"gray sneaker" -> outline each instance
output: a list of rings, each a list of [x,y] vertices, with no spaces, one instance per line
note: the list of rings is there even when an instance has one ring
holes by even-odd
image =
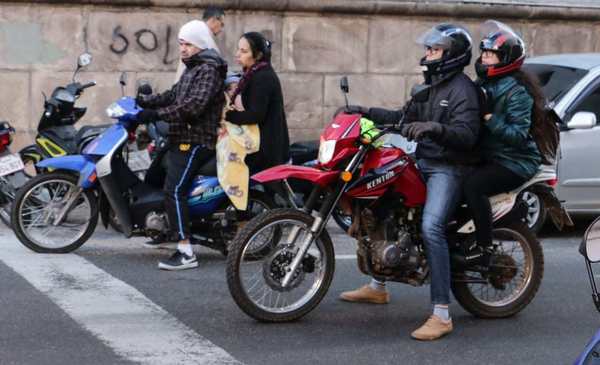
[[[157,268],[164,270],[182,270],[194,268],[198,266],[197,256],[194,253],[190,256],[178,250],[170,257],[170,258],[164,261],[160,261]]]

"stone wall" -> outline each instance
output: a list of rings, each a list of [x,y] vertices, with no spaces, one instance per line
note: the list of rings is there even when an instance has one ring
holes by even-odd
[[[351,103],[389,107],[402,105],[412,84],[421,81],[417,63],[422,51],[413,41],[419,34],[438,21],[453,21],[470,27],[476,39],[478,25],[492,13],[504,15],[501,19],[522,32],[532,55],[562,52],[597,52],[600,48],[599,31],[600,17],[598,9],[556,9],[526,6],[494,6],[490,13],[490,4],[433,3],[353,0],[293,1],[250,1],[238,0],[216,2],[227,7],[226,28],[216,41],[233,69],[233,57],[239,36],[245,31],[254,30],[263,32],[274,41],[274,64],[283,84],[288,121],[293,140],[316,138],[335,109],[344,103],[338,87],[340,76],[349,74]],[[150,79],[156,91],[171,87],[178,59],[176,34],[180,25],[199,16],[207,1],[127,0],[88,0],[84,1],[49,1],[0,3],[0,119],[9,120],[18,131],[15,148],[31,143],[43,106],[42,92],[51,93],[54,87],[70,81],[78,54],[88,50],[94,57],[92,64],[79,74],[79,81],[95,80],[99,85],[87,90],[77,103],[89,108],[81,123],[95,124],[108,123],[103,110],[121,94],[118,80],[122,71],[128,74],[127,94],[133,94],[136,79]]]

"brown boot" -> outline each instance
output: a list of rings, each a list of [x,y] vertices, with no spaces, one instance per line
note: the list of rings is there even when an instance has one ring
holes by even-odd
[[[429,341],[438,339],[447,334],[452,332],[453,328],[452,319],[446,322],[439,317],[435,315],[431,315],[427,321],[419,328],[411,333],[411,337],[418,340]]]
[[[352,291],[348,291],[344,292],[340,295],[340,299],[345,301],[354,302],[359,302],[377,304],[385,304],[389,303],[390,297],[388,291],[382,291],[376,290],[372,288],[368,285],[365,285],[360,288]]]

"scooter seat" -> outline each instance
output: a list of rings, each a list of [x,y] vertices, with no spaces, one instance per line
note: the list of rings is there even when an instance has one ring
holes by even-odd
[[[197,173],[198,175],[209,176],[217,176],[217,167],[216,156],[214,156],[198,169]]]

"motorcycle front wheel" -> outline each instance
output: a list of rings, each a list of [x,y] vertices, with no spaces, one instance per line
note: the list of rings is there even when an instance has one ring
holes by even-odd
[[[94,231],[98,220],[98,211],[96,197],[92,191],[80,189],[77,184],[77,176],[63,172],[53,172],[40,174],[31,179],[17,191],[11,217],[13,229],[20,242],[33,251],[40,253],[67,253],[76,249],[88,240]],[[61,213],[65,213],[62,219],[58,221],[57,218]]]
[[[260,215],[251,220],[238,234],[231,245],[227,260],[227,279],[230,292],[234,300],[241,310],[254,319],[265,322],[285,322],[297,320],[313,310],[324,297],[332,281],[335,263],[333,245],[327,232],[323,231],[310,247],[291,276],[286,286],[282,284],[287,272],[291,272],[291,264],[298,251],[300,245],[309,233],[314,217],[301,211],[290,209],[276,209]],[[270,248],[268,252],[257,255],[252,253],[252,248],[257,245]]]
[[[504,226],[495,228],[492,233],[495,252],[491,257],[489,271],[485,273],[466,270],[458,278],[452,282],[452,290],[456,299],[465,310],[480,318],[503,318],[513,316],[525,308],[535,296],[540,286],[543,277],[544,261],[542,246],[528,227],[523,222],[512,222]],[[461,279],[467,278],[480,279],[479,283],[469,282]]]

